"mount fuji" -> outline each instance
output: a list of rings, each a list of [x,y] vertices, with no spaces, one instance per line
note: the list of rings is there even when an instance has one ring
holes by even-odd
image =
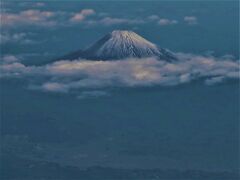
[[[152,57],[156,57],[160,60],[168,61],[169,62],[177,60],[177,59],[173,53],[166,49],[160,48],[156,45],[145,39],[139,35],[132,31],[124,31],[116,30],[109,33],[96,42],[91,46],[85,50],[81,50],[70,53],[58,59],[62,59],[73,60],[78,59],[101,60],[117,60],[129,58],[139,58]]]

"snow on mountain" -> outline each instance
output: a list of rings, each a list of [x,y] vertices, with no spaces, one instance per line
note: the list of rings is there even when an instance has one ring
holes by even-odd
[[[94,60],[113,60],[124,59],[132,57],[137,58],[152,57],[156,57],[162,60],[169,61],[173,61],[177,58],[169,51],[163,48],[159,48],[154,44],[145,39],[132,31],[124,31],[116,30],[110,33],[109,33],[95,43],[84,51],[77,51],[67,55],[62,58],[67,59],[75,59],[82,58]]]

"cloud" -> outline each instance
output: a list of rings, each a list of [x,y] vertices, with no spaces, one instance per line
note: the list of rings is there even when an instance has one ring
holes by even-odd
[[[82,24],[87,26],[85,27],[100,25],[106,26],[119,25],[125,25],[123,24],[132,25],[142,24],[146,23],[153,22],[159,25],[164,26],[169,25],[173,25],[178,23],[178,21],[173,19],[161,18],[157,15],[152,15],[142,19],[136,18],[110,17],[112,16],[105,12],[97,12],[93,9],[83,9],[79,12],[75,13],[71,12],[56,11],[52,11],[37,9],[30,9],[17,12],[14,13],[5,11],[1,12],[1,21],[2,19],[1,25],[4,27],[29,26],[29,25],[34,26],[49,27],[70,26]],[[45,4],[39,3],[23,3],[28,7],[40,7],[45,6]],[[90,16],[94,16],[91,19]]]
[[[57,15],[53,12],[49,11],[42,11],[33,9],[29,9],[29,10],[22,11],[18,13],[1,13],[1,24],[4,26],[11,26],[24,25],[28,25],[47,26],[51,26],[56,25],[56,23],[53,19],[54,15],[55,16]]]
[[[24,39],[26,35],[26,33],[16,33],[11,35],[7,33],[1,33],[0,36],[1,41],[0,43],[3,44],[9,42],[18,42]]]
[[[33,8],[37,7],[35,8],[39,7],[43,7],[47,5],[43,2],[20,2],[19,1],[18,6],[25,7],[31,7],[29,8],[35,7]]]
[[[212,85],[217,83],[221,83],[224,79],[224,77],[222,76],[218,76],[220,77],[214,77],[207,79],[206,79],[205,83],[208,85]]]
[[[173,25],[178,23],[178,21],[173,19],[173,20],[166,18],[161,18],[157,15],[150,15],[152,16],[148,16],[147,19],[147,20],[151,22],[151,21],[155,22],[159,25],[164,26],[169,25]]]
[[[102,25],[106,26],[124,24],[133,24],[131,25],[145,23],[145,20],[137,19],[133,19],[113,17],[108,16],[108,13],[102,12],[98,13],[93,9],[83,9],[79,12],[75,13],[69,12],[54,11],[50,11],[34,9],[30,9],[26,10],[14,13],[6,12],[1,12],[1,21],[2,19],[1,25],[4,27],[11,27],[31,25],[37,26],[48,27],[65,26],[77,25],[82,22],[86,23],[83,25]],[[30,6],[43,5],[45,4],[37,4],[35,3]],[[91,16],[94,15],[96,14],[95,18],[87,19]]]
[[[147,17],[149,18],[147,19],[152,20],[159,20],[160,19],[158,15],[152,15]]]
[[[122,24],[140,24],[144,22],[142,20],[132,19],[116,18],[107,17],[105,18],[101,20],[100,19],[100,23],[105,24],[103,25],[107,25]]]
[[[41,7],[45,6],[45,3],[41,2],[37,2],[32,5],[36,7]]]
[[[173,25],[178,23],[179,22],[175,20],[165,19],[160,19],[158,22],[158,24],[162,26],[169,25]]]
[[[16,62],[20,61],[19,60],[16,56],[12,55],[4,55],[1,59],[1,63],[8,64]]]
[[[64,92],[62,93],[68,92],[68,87],[63,84],[55,82],[46,82],[48,83],[44,83],[41,88],[43,89],[41,90],[52,92]]]
[[[107,87],[127,87],[150,86],[172,86],[185,83],[188,83],[195,80],[203,80],[208,85],[223,82],[232,79],[239,79],[239,61],[234,61],[230,59],[225,59],[210,57],[199,56],[190,54],[177,53],[179,60],[173,63],[169,63],[152,58],[135,59],[131,58],[126,60],[110,61],[96,61],[80,59],[72,61],[64,60],[42,66],[26,66],[18,62],[14,62],[9,64],[2,64],[0,67],[2,78],[8,77],[15,78],[13,77],[30,79],[31,81],[30,88],[35,89],[53,92],[60,92],[65,93],[73,91],[88,89],[97,89]]]
[[[82,10],[78,13],[75,13],[70,19],[70,21],[75,23],[83,21],[85,18],[96,13],[95,12],[93,9],[84,9]]]
[[[197,21],[197,17],[193,16],[185,16],[184,19],[185,22],[190,25],[194,25],[198,23]]]
[[[32,44],[37,43],[37,42],[26,37],[32,35],[31,33],[16,33],[12,34],[6,33],[0,33],[0,44],[11,43],[27,44]]]
[[[91,20],[86,23],[89,25],[100,25],[109,26],[114,25],[129,24],[140,24],[144,23],[144,21],[139,19],[132,19],[118,18],[108,17],[104,17],[104,18],[97,20]]]

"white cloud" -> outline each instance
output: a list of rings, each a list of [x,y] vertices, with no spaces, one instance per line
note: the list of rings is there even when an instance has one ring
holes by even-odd
[[[107,26],[111,25],[124,24],[141,24],[145,22],[142,20],[136,19],[132,19],[118,18],[106,17],[97,21],[95,21],[95,24],[105,25]]]
[[[161,18],[157,15],[152,15],[147,17],[143,19],[137,18],[111,17],[108,13],[102,12],[98,13],[93,9],[83,9],[79,12],[75,13],[69,12],[55,11],[51,11],[35,9],[30,9],[14,13],[8,12],[1,12],[1,21],[2,19],[1,25],[4,27],[13,27],[21,25],[30,25],[48,27],[66,26],[77,25],[81,23],[84,25],[91,26],[102,25],[106,26],[117,25],[121,25],[125,24],[132,25],[142,24],[144,23],[153,22],[163,26],[166,25],[171,25],[176,24],[179,22],[173,19]],[[39,3],[35,3],[31,6],[44,6],[44,4]],[[88,18],[91,16],[97,14],[92,18]]]
[[[152,20],[159,20],[160,19],[158,15],[152,15],[147,17],[149,18],[147,19]]]
[[[19,6],[32,8],[35,7],[33,8],[38,7],[44,7],[46,4],[43,2],[19,2],[18,5]]]
[[[160,18],[158,15],[150,15],[152,16],[148,16],[147,19],[147,20],[151,22],[151,21],[155,22],[159,25],[163,26],[170,25],[178,24],[178,21],[173,19],[164,18]]]
[[[239,79],[239,61],[234,61],[230,59],[217,59],[213,57],[206,57],[189,54],[176,53],[180,61],[172,63],[168,63],[164,61],[160,61],[154,58],[135,59],[133,58],[125,60],[111,61],[92,61],[81,59],[83,60],[68,61],[66,60],[57,62],[43,66],[24,66],[23,64],[16,62],[9,64],[2,64],[0,67],[2,78],[7,77],[20,77],[28,79],[29,76],[31,80],[31,87],[34,89],[39,89],[52,92],[64,92],[64,93],[75,90],[84,89],[97,89],[105,87],[120,86],[128,87],[143,86],[152,86],[156,85],[163,86],[171,86],[189,82],[200,79],[205,80],[206,84],[210,85],[214,83],[219,83],[223,81],[227,81],[229,79]]]
[[[190,25],[194,25],[198,23],[197,21],[197,17],[193,16],[185,16],[184,19],[185,22]]]
[[[96,13],[95,12],[93,9],[85,9],[81,10],[79,13],[75,13],[71,18],[70,21],[75,23],[80,22],[81,22],[87,17]]]
[[[44,83],[41,88],[43,89],[41,90],[52,92],[59,92],[66,93],[68,91],[68,87],[63,84],[56,82],[46,82],[48,83]]]
[[[36,4],[35,2],[33,6],[37,7],[41,7],[45,6],[45,3],[41,2],[36,2]]]
[[[42,11],[33,9],[29,9],[29,10],[22,11],[18,13],[1,13],[1,23],[3,26],[7,26],[26,25],[30,25],[47,26],[51,26],[56,25],[56,23],[52,18],[56,15],[54,12],[48,11]]]
[[[128,19],[116,18],[107,17],[101,20],[100,21],[101,24],[108,25],[119,24],[128,23]]]
[[[219,77],[214,77],[207,79],[206,79],[205,83],[208,85],[213,85],[217,83],[221,83],[224,79],[224,77],[222,76],[217,76]]]
[[[167,19],[163,18],[164,19],[159,19],[158,24],[162,26],[169,25],[173,25],[178,23],[178,21],[174,20]]]
[[[19,60],[16,56],[12,55],[4,55],[1,59],[1,63],[10,64],[8,63],[18,62]]]
[[[10,35],[11,34],[5,33],[0,33],[0,39],[1,39],[0,43],[3,44],[9,42],[18,42],[24,39],[26,35],[26,33],[18,33]]]
[[[1,71],[0,75],[1,79],[3,77],[20,77],[18,76],[22,77],[25,69],[27,68],[22,64],[17,62],[13,62],[15,63],[7,64],[1,64],[0,67],[0,73]]]
[[[75,13],[73,13],[58,11],[53,12],[53,11],[40,10],[36,9],[30,9],[22,11],[15,13],[5,12],[1,12],[1,25],[4,27],[15,27],[21,25],[29,25],[51,27],[55,27],[59,25],[66,26],[76,25],[83,22],[87,25],[103,25],[107,26],[121,24],[141,24],[145,22],[144,20],[138,19],[134,19],[120,18],[107,16],[108,14],[104,12],[98,13],[94,11],[96,10],[90,9],[83,9],[79,12]],[[88,19],[89,16],[95,15],[96,14],[98,15],[94,18]],[[34,5],[38,5],[36,4],[34,3]]]

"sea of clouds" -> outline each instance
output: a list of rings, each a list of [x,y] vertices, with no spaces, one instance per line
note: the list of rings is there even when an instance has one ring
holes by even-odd
[[[153,57],[140,59],[132,58],[122,60],[106,61],[97,60],[99,61],[80,59],[71,61],[67,60],[63,60],[40,66],[27,66],[23,64],[15,58],[7,57],[2,57],[0,68],[1,74],[0,78],[22,78],[29,81],[29,88],[50,92],[60,92],[65,93],[81,89],[97,89],[107,87],[128,87],[151,86],[172,86],[190,82],[196,80],[202,80],[206,85],[211,85],[232,80],[239,80],[239,60],[233,60],[231,56],[225,56],[220,58],[216,58],[212,56],[200,56],[191,54],[175,53],[179,60],[175,62],[171,62],[161,61]]]

